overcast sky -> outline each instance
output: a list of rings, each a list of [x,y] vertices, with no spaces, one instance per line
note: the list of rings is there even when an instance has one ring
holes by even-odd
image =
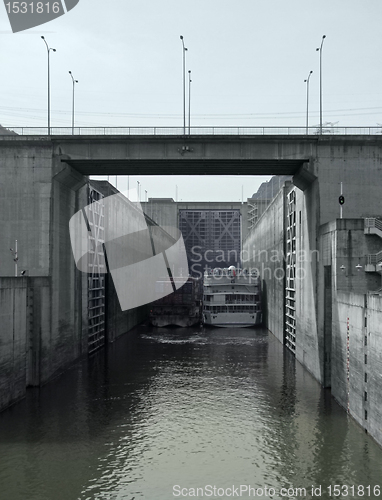
[[[1,124],[6,127],[29,126],[47,126],[47,52],[41,34],[57,52],[51,54],[51,127],[71,127],[72,85],[69,69],[79,82],[75,89],[76,103],[75,123],[79,126],[164,126],[183,127],[182,43],[179,37],[183,34],[187,50],[186,65],[192,71],[191,98],[191,126],[306,126],[306,77],[313,71],[310,81],[310,125],[319,124],[319,51],[322,35],[326,35],[323,50],[323,121],[345,126],[375,126],[382,121],[382,0],[193,0],[188,2],[180,0],[80,0],[79,4],[64,16],[39,27],[16,34],[11,31],[5,8],[0,6]],[[143,201],[145,189],[149,197],[175,197],[178,185],[178,200],[241,200],[251,196],[265,178],[169,178],[163,179],[130,177],[130,188],[141,182]],[[127,178],[118,178],[118,188],[127,189]]]

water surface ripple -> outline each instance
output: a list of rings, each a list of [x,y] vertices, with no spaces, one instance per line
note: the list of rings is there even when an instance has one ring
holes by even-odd
[[[0,414],[0,498],[12,500],[139,500],[162,500],[191,497],[194,488],[201,488],[197,495],[212,498],[232,498],[232,487],[275,488],[274,498],[300,499],[302,490],[282,496],[281,488],[306,488],[306,498],[312,498],[310,488],[322,486],[322,498],[330,498],[325,488],[330,485],[375,485],[381,482],[382,450],[335,402],[293,358],[271,334],[261,329],[161,329],[141,326],[89,360],[85,360],[41,389],[30,390],[25,400]],[[208,495],[207,485],[216,486],[215,495]],[[362,498],[350,494],[339,498]],[[243,489],[242,498],[251,498]],[[267,494],[256,498],[272,498]]]

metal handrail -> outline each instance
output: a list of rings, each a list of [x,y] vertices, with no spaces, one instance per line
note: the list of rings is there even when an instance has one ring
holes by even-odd
[[[374,227],[374,220],[376,219],[372,218],[365,218],[364,221],[364,225],[365,223],[364,227],[367,228]]]
[[[373,227],[381,231],[382,233],[382,221],[376,218],[365,218],[365,228],[373,228]]]
[[[382,251],[381,251],[376,254],[369,254],[367,257],[367,263],[370,265],[376,265],[382,262]]]
[[[151,135],[158,136],[169,135],[184,136],[184,129],[181,127],[127,127],[120,126],[116,127],[73,127],[51,127],[51,136],[62,135],[100,135],[104,136],[111,135]],[[270,126],[248,127],[191,127],[189,135],[283,135],[320,136],[319,128],[315,127],[308,128],[308,134],[306,127],[274,127]],[[382,126],[376,127],[323,127],[323,134],[336,135],[365,135],[369,136],[382,134]],[[48,127],[9,127],[0,135],[0,139],[7,138],[17,135],[28,136],[28,135],[39,136],[48,136]]]

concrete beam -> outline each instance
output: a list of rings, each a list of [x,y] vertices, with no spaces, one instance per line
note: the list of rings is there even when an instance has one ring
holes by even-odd
[[[192,158],[185,158],[180,156],[178,159],[164,159],[160,158],[146,159],[115,159],[111,158],[99,159],[66,159],[62,161],[67,163],[77,171],[84,175],[203,175],[240,175],[244,176],[251,175],[293,175],[301,166],[305,160],[301,159],[294,160],[288,159],[284,160],[260,159],[237,159],[233,158],[229,159],[222,158],[214,159]]]
[[[65,162],[69,158],[65,155],[61,155],[60,157],[56,157],[53,166],[53,178],[59,182],[67,187],[76,191],[86,184],[87,178],[69,165]]]
[[[311,172],[310,163],[306,162],[301,167],[296,174],[293,175],[293,184],[303,191],[305,191],[317,178],[318,177]]]

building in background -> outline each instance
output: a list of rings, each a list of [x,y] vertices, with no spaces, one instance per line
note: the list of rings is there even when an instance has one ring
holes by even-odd
[[[240,210],[236,209],[219,210],[209,209],[199,209],[187,210],[179,209],[179,228],[182,233],[184,239],[188,257],[190,270],[191,274],[199,277],[203,276],[205,269],[218,267],[223,268],[233,265],[241,268],[241,217]]]
[[[208,267],[227,267],[231,265],[242,266],[241,257],[242,243],[247,237],[248,233],[255,225],[272,200],[292,176],[273,176],[269,182],[262,183],[257,191],[243,203],[237,202],[177,202],[172,198],[149,198],[147,202],[142,202],[143,211],[160,226],[177,226],[181,231],[185,242],[189,260],[189,266],[193,275],[200,275]]]
[[[190,272],[195,276],[202,276],[206,267],[227,267],[231,265],[240,265],[240,258],[243,236],[247,234],[248,227],[246,222],[248,218],[247,203],[233,202],[176,202],[171,198],[149,198],[148,202],[142,204],[143,211],[158,224],[162,226],[176,226],[181,230],[186,247],[189,263]]]

